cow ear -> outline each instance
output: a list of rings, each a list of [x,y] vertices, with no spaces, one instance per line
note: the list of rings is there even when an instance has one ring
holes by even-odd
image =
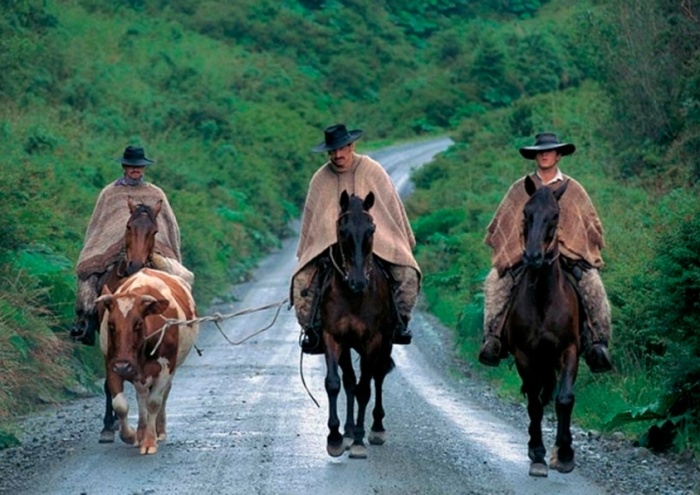
[[[169,306],[169,301],[166,299],[157,299],[152,296],[148,295],[143,295],[141,299],[141,313],[143,317],[156,314],[162,314]]]
[[[108,310],[111,311],[113,299],[111,292],[110,293],[108,288],[107,291],[107,295],[106,293],[105,295],[103,290],[103,295],[99,297],[95,300],[95,305],[97,306],[101,305]]]

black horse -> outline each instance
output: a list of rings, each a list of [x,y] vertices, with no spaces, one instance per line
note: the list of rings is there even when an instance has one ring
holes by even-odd
[[[548,469],[545,458],[546,450],[543,444],[541,424],[544,407],[550,402],[559,381],[555,402],[557,425],[556,439],[551,458],[551,467],[566,474],[575,468],[570,426],[575,397],[573,390],[578,371],[580,308],[576,291],[563,270],[559,255],[557,236],[559,213],[558,201],[567,189],[568,181],[555,190],[545,186],[538,189],[528,176],[524,185],[530,197],[524,209],[525,250],[523,257],[523,273],[514,289],[513,298],[505,323],[505,332],[510,352],[514,355],[516,366],[522,381],[522,391],[527,397],[529,419],[529,456],[531,460],[530,476],[547,476]]]
[[[390,281],[384,273],[380,261],[373,253],[373,236],[376,228],[369,211],[374,203],[374,195],[371,191],[364,199],[343,191],[340,197],[340,213],[337,223],[337,243],[330,247],[330,258],[333,266],[330,278],[322,289],[320,309],[327,369],[325,385],[329,400],[329,434],[327,438],[327,452],[334,457],[340,456],[348,447],[350,458],[366,458],[367,450],[364,441],[365,431],[364,426],[366,410],[371,396],[371,382],[374,378],[375,404],[373,411],[373,422],[368,439],[371,444],[380,445],[385,442],[384,415],[382,391],[385,376],[395,366],[391,357],[392,343],[392,332],[397,322]],[[342,371],[342,383],[347,399],[347,411],[344,436],[340,434],[337,401],[341,386],[339,366]],[[352,363],[351,349],[360,356],[360,378],[358,383]],[[358,407],[356,420],[354,416],[355,398]]]

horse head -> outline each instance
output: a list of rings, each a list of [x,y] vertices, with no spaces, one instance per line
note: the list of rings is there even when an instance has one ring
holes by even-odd
[[[151,207],[145,204],[135,204],[129,196],[128,204],[131,215],[126,225],[125,244],[126,275],[132,275],[144,267],[149,260],[153,252],[155,245],[155,238],[158,231],[157,217],[161,210],[162,206],[162,200],[158,200],[155,206]]]
[[[545,186],[538,188],[528,175],[525,180],[525,188],[530,198],[524,208],[524,225],[525,247],[523,262],[525,267],[540,268],[546,260],[549,264],[558,256],[558,250],[556,239],[560,210],[558,201],[567,189],[569,182],[568,180],[555,190]]]
[[[338,248],[342,261],[341,267],[343,275],[351,290],[356,293],[362,293],[368,285],[371,268],[371,263],[373,248],[373,236],[376,228],[372,217],[368,212],[374,203],[375,197],[371,191],[364,199],[354,195],[349,195],[344,189],[340,198],[340,214],[337,221],[337,234]]]

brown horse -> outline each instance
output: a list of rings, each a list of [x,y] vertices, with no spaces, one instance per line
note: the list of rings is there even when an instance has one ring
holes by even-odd
[[[373,422],[368,439],[370,444],[379,445],[385,443],[384,415],[382,392],[384,378],[394,365],[391,355],[393,330],[397,323],[390,281],[384,273],[380,261],[373,254],[373,239],[375,225],[369,211],[374,203],[374,195],[371,191],[364,200],[343,190],[340,199],[341,210],[337,223],[337,243],[328,248],[333,268],[323,284],[320,307],[327,370],[325,386],[329,400],[329,434],[327,438],[327,452],[334,457],[340,456],[349,447],[350,458],[366,458],[367,450],[364,441],[365,432],[364,425],[366,411],[371,395],[371,382],[374,378],[375,404],[373,411]],[[346,396],[346,417],[344,437],[339,431],[340,422],[337,412],[337,400],[342,385],[338,367],[342,370],[342,383]],[[351,350],[356,351],[360,359],[360,378],[358,383],[352,362]],[[355,398],[358,407],[356,420],[354,416]]]
[[[128,204],[130,215],[125,229],[123,254],[113,267],[107,272],[100,283],[100,293],[106,287],[113,294],[125,279],[147,266],[151,266],[151,259],[154,251],[155,239],[158,229],[157,218],[162,206],[162,200],[158,201],[153,207],[145,204],[135,204],[129,197]],[[103,429],[100,435],[99,443],[110,443],[114,441],[115,431],[118,427],[117,419],[112,406],[112,399],[105,380],[104,386],[105,398],[105,414],[103,420]],[[98,307],[98,320],[102,322],[103,312]]]
[[[527,398],[529,419],[529,456],[531,460],[530,476],[547,476],[546,450],[543,444],[541,424],[544,407],[550,402],[559,381],[555,402],[557,425],[556,439],[551,458],[551,467],[563,473],[571,472],[575,466],[570,425],[575,396],[573,390],[578,371],[580,308],[576,291],[563,271],[559,255],[557,236],[559,213],[559,199],[567,189],[568,181],[555,190],[548,187],[537,188],[528,176],[524,185],[530,197],[524,208],[525,249],[523,259],[523,271],[513,291],[513,297],[505,322],[505,334],[510,351],[514,356],[517,369],[522,381],[522,392]]]

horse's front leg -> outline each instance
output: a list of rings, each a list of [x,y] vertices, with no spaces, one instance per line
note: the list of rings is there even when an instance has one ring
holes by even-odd
[[[340,357],[340,366],[343,375],[342,380],[346,398],[346,421],[344,427],[344,446],[347,450],[353,442],[355,428],[354,411],[356,380],[356,375],[352,363],[352,354],[349,349],[343,352]]]
[[[385,416],[385,412],[383,406],[383,382],[390,369],[393,362],[389,354],[385,359],[385,365],[378,366],[374,376],[375,392],[375,402],[373,410],[373,421],[368,438],[370,444],[375,445],[383,445],[386,441],[386,431],[383,425],[383,420]]]
[[[557,432],[555,446],[552,452],[550,463],[552,467],[563,473],[569,473],[574,469],[575,465],[574,453],[570,428],[572,412],[575,402],[575,396],[573,389],[578,369],[578,359],[576,345],[571,345],[565,352],[563,358],[563,369],[561,373],[559,388],[555,403],[555,407],[557,418]]]
[[[341,386],[341,381],[338,370],[338,365],[340,349],[337,343],[331,338],[325,338],[326,352],[326,360],[327,372],[325,382],[325,386],[329,402],[329,412],[328,427],[330,432],[327,438],[327,453],[333,457],[337,457],[343,454],[345,450],[343,443],[343,437],[339,432],[340,422],[337,412],[337,401]],[[327,337],[327,332],[324,332],[324,337]]]
[[[100,434],[99,443],[113,443],[115,438],[115,432],[119,429],[118,422],[118,418],[116,415],[112,406],[112,396],[109,390],[107,379],[105,379],[103,388],[105,396],[105,413],[103,419],[103,428]]]
[[[523,389],[527,397],[527,409],[530,422],[528,429],[529,436],[528,449],[528,455],[531,461],[531,464],[529,473],[531,476],[544,477],[548,476],[548,467],[545,459],[546,451],[543,442],[541,425],[544,407],[540,397],[542,390],[542,383],[538,376],[531,370],[532,365],[522,353],[516,352],[515,358],[517,367],[523,383]]]

